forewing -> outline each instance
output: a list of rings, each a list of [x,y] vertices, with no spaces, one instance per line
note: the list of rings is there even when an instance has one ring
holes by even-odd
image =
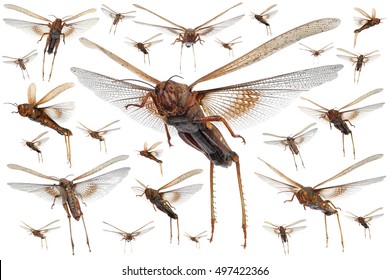
[[[46,18],[28,10],[19,6],[11,4],[4,4],[4,8],[5,7],[9,9],[17,11],[25,14],[36,19],[38,19],[44,21],[51,22],[50,20]]]
[[[353,8],[368,19],[372,18],[371,17],[370,15],[360,8],[357,7]]]
[[[56,203],[62,203],[62,200],[60,199],[61,195],[59,191],[56,186],[57,185],[49,184],[43,184],[23,183],[16,183],[12,182],[10,183],[6,183],[14,189],[25,192],[31,193],[43,199],[53,202],[56,197]]]
[[[185,29],[174,27],[164,26],[160,25],[152,24],[136,21],[134,21],[135,23],[147,26],[156,28],[165,33],[168,33],[179,36],[179,35],[184,33],[185,31]]]
[[[273,179],[269,177],[256,172],[255,173],[260,179],[264,181],[271,186],[279,190],[279,192],[290,194],[288,193],[296,193],[299,189],[299,188],[293,185],[289,184]]]
[[[371,96],[380,92],[384,90],[382,88],[378,88],[378,89],[373,90],[361,96],[355,100],[349,103],[341,108],[340,107],[340,111],[344,109],[345,108],[347,108],[356,104]]]
[[[378,211],[383,209],[383,207],[380,207],[370,212],[363,216],[366,217],[367,217]],[[379,214],[382,215],[384,214]]]
[[[337,78],[337,73],[342,67],[342,65],[331,65],[308,69],[259,80],[220,88],[198,91],[198,95],[201,99],[201,104],[207,116],[216,115],[224,117],[228,122],[234,126],[242,128],[256,124],[269,118],[275,115],[288,105],[302,92]]]
[[[73,102],[65,102],[63,103],[56,104],[46,107],[41,107],[48,116],[53,119],[58,120],[62,122],[69,120],[73,113],[75,107],[75,103]]]
[[[76,75],[80,83],[95,93],[99,97],[122,110],[126,115],[143,125],[160,131],[164,131],[164,122],[162,118],[159,114],[155,105],[151,98],[147,99],[145,106],[141,108],[134,106],[129,106],[126,110],[125,106],[129,104],[140,104],[147,94],[151,93],[154,89],[149,88],[137,85],[120,80],[115,79],[99,74],[78,68],[71,68],[72,73]]]
[[[306,37],[330,30],[336,28],[340,23],[340,19],[330,18],[326,18],[307,23],[284,33],[259,46],[246,54],[202,77],[191,84],[190,88],[193,88],[197,84],[226,74],[250,65],[261,60],[286,47]]]
[[[312,188],[316,188],[326,183],[336,179],[349,173],[359,167],[365,164],[375,160],[379,159],[383,157],[383,154],[377,154],[370,156],[356,163],[340,172],[334,176],[318,184],[314,187]]]
[[[172,190],[164,191],[160,192],[162,195],[163,199],[169,201],[167,202],[171,203],[175,205],[178,205],[188,200],[188,199],[202,188],[202,184],[194,184],[192,185],[191,185],[176,189]]]
[[[27,98],[28,100],[28,104],[35,105],[36,103],[36,87],[35,83],[31,83],[29,87],[28,88]]]
[[[158,191],[160,191],[175,185],[195,175],[199,174],[204,171],[201,169],[196,169],[187,172],[183,174],[166,184],[159,188]]]
[[[38,106],[47,102],[53,99],[66,90],[70,88],[74,87],[74,83],[66,83],[61,85],[60,85],[53,89],[43,97],[36,103],[36,106]]]
[[[45,175],[36,171],[19,165],[13,164],[8,164],[7,167],[11,169],[22,171],[33,175],[41,178],[48,179],[46,180],[58,181],[58,179],[54,177]]]
[[[115,157],[99,165],[85,173],[73,179],[75,181],[86,177],[92,175],[97,172],[117,162],[125,160],[129,158],[129,156],[127,155],[122,155]]]
[[[89,201],[93,201],[106,195],[116,186],[128,175],[130,168],[125,167],[118,169],[114,170],[93,178],[77,183],[75,189],[76,195],[81,198],[81,200],[86,202]]]
[[[63,22],[68,22],[66,23],[69,24],[74,24],[72,23],[68,23],[70,21],[72,21],[84,15],[91,13],[96,12],[96,9],[95,8],[91,8],[91,9],[86,10],[75,15],[67,18],[63,20],[65,21]]]

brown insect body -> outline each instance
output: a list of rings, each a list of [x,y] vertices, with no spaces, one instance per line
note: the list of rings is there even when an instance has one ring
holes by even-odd
[[[90,9],[73,16],[63,19],[57,18],[53,21],[32,12],[24,8],[11,4],[5,4],[4,6],[9,9],[14,10],[45,22],[47,23],[37,23],[12,19],[3,19],[7,24],[19,28],[29,31],[33,31],[33,33],[40,35],[39,43],[46,35],[47,37],[43,54],[42,79],[44,80],[45,73],[44,75],[46,53],[49,55],[54,54],[51,65],[50,73],[48,79],[50,81],[58,48],[61,40],[61,36],[63,37],[63,41],[65,44],[65,37],[69,37],[75,34],[75,30],[79,31],[84,31],[96,23],[100,19],[96,18],[87,19],[82,21],[72,22],[71,21],[89,13],[95,12],[97,9]]]
[[[74,256],[74,244],[72,235],[71,218],[72,217],[77,221],[82,219],[86,237],[86,241],[90,252],[91,250],[87,230],[85,224],[83,213],[80,205],[79,198],[82,202],[89,199],[95,199],[105,195],[125,178],[131,168],[122,168],[114,170],[93,178],[78,182],[75,181],[82,179],[95,173],[119,161],[126,160],[128,156],[123,155],[114,158],[103,163],[83,174],[71,180],[64,178],[57,179],[57,178],[51,176],[47,176],[31,169],[13,164],[6,165],[11,169],[23,171],[42,178],[57,182],[59,184],[44,184],[22,183],[8,183],[11,187],[15,189],[32,193],[44,198],[53,199],[53,208],[58,198],[61,198],[61,203],[67,215],[69,225],[72,253]]]
[[[59,221],[60,220],[56,220],[38,229],[35,229],[23,222],[21,223],[25,224],[20,226],[30,232],[30,234],[41,239],[41,246],[43,249],[43,240],[45,241],[46,249],[48,249],[47,241],[46,236],[47,233],[52,230],[60,228],[58,227],[60,226],[56,227],[48,228],[48,226],[49,226]]]
[[[362,18],[356,17],[353,19],[355,20],[357,24],[361,25],[358,29],[354,30],[354,47],[356,46],[357,38],[358,34],[362,31],[377,25],[381,23],[381,19],[376,17],[376,11],[373,7],[371,16],[367,13],[361,9],[355,7],[354,9],[364,16],[366,18]]]
[[[10,63],[14,64],[21,69],[23,78],[25,81],[25,77],[24,72],[26,72],[26,76],[30,79],[29,74],[27,70],[26,64],[35,58],[37,55],[38,54],[36,50],[34,50],[21,58],[16,58],[7,56],[3,56],[3,58],[7,59],[9,59],[3,62],[6,63],[10,64]]]
[[[347,215],[346,217],[351,219],[358,223],[359,225],[363,226],[365,238],[366,238],[366,231],[368,231],[369,235],[369,239],[371,239],[370,222],[374,219],[375,219],[384,215],[383,213],[381,214],[371,215],[374,213],[378,211],[383,209],[383,207],[380,207],[363,216],[358,216],[352,213],[347,211],[347,212],[350,216]]]
[[[196,246],[196,247],[200,249],[200,239],[206,236],[205,233],[207,232],[205,231],[202,232],[194,236],[190,235],[187,233],[185,233],[185,236],[192,241],[195,242]]]
[[[111,33],[112,27],[114,27],[115,25],[114,31],[114,35],[115,35],[117,28],[118,24],[125,19],[128,19],[136,17],[128,14],[130,14],[135,12],[136,11],[132,11],[121,13],[117,12],[110,8],[106,5],[102,4],[101,11],[113,20],[111,25],[109,33]]]
[[[163,39],[151,41],[155,38],[163,34],[161,33],[159,33],[146,40],[142,42],[137,42],[134,40],[130,38],[126,37],[130,42],[126,41],[124,42],[126,43],[133,46],[143,53],[144,55],[144,63],[146,62],[145,59],[147,55],[149,63],[150,66],[149,47],[150,47],[155,44],[159,43],[163,41]]]
[[[260,23],[265,25],[266,26],[267,34],[268,36],[272,36],[271,27],[268,21],[275,13],[276,15],[277,10],[276,10],[269,12],[270,10],[277,6],[277,4],[273,4],[265,10],[259,14],[252,13],[252,17],[258,21]]]
[[[154,161],[158,163],[160,167],[160,171],[161,175],[163,174],[162,165],[163,161],[157,158],[158,155],[161,154],[162,150],[154,150],[156,147],[162,143],[162,141],[160,141],[155,143],[148,148],[146,141],[144,144],[144,149],[140,151],[139,152],[140,155]]]
[[[32,150],[36,152],[37,152],[39,162],[43,162],[43,158],[41,150],[39,149],[39,145],[40,146],[46,142],[49,138],[47,137],[40,139],[41,137],[47,133],[49,132],[47,131],[45,131],[32,140],[30,141],[28,141],[24,140],[24,144]]]
[[[85,38],[79,39],[86,47],[99,50],[113,60],[144,79],[155,85],[155,90],[140,86],[82,69],[73,67],[71,71],[77,76],[81,84],[94,91],[96,95],[121,109],[124,113],[146,125],[157,129],[162,127],[166,131],[169,145],[171,145],[168,125],[175,128],[182,140],[205,155],[210,161],[211,225],[212,229],[210,241],[212,241],[216,219],[214,205],[214,182],[213,174],[215,165],[227,167],[234,162],[236,166],[237,181],[240,195],[242,228],[244,236],[244,248],[246,244],[246,212],[239,160],[238,154],[232,151],[221,133],[212,122],[221,122],[233,137],[245,139],[239,135],[235,134],[228,122],[238,121],[236,124],[243,124],[239,121],[248,120],[244,124],[260,122],[274,115],[291,102],[300,92],[334,79],[342,66],[338,65],[333,65],[309,69],[245,83],[205,90],[194,91],[193,88],[199,83],[216,78],[254,63],[303,38],[335,28],[339,23],[339,19],[321,19],[300,26],[274,38],[244,55],[193,82],[190,86],[169,80],[164,83],[150,76],[113,53]]]
[[[377,177],[334,186],[318,188],[322,185],[340,177],[369,162],[382,158],[384,154],[376,154],[358,162],[342,171],[330,178],[320,183],[313,187],[305,187],[293,180],[271,165],[263,160],[258,158],[263,162],[272,170],[281,177],[285,179],[289,183],[285,183],[271,178],[261,174],[257,173],[258,177],[283,192],[292,192],[294,196],[284,202],[292,202],[296,196],[299,203],[306,209],[306,207],[311,209],[320,211],[324,214],[325,220],[326,244],[326,248],[328,245],[328,236],[326,216],[336,215],[338,223],[342,247],[342,251],[344,251],[344,240],[338,212],[339,208],[334,205],[328,198],[335,198],[349,192],[357,191],[359,187],[383,181],[386,176]]]

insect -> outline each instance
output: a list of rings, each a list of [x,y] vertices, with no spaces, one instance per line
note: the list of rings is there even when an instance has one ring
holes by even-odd
[[[330,128],[332,125],[341,132],[342,136],[343,155],[345,156],[344,137],[346,135],[350,135],[351,137],[353,153],[355,159],[355,147],[352,132],[348,125],[354,126],[351,121],[361,116],[365,113],[372,111],[381,107],[384,105],[384,102],[370,105],[354,109],[344,110],[356,104],[369,97],[382,91],[382,88],[378,88],[367,93],[353,101],[344,106],[339,109],[328,109],[306,98],[302,97],[301,98],[317,106],[320,109],[313,109],[305,107],[299,106],[300,109],[309,114],[329,122]]]
[[[199,239],[208,236],[205,233],[208,231],[204,231],[194,236],[190,235],[187,233],[185,233],[185,236],[189,238],[189,240],[193,241],[194,242],[195,242],[197,248],[201,248],[200,247]]]
[[[71,130],[58,125],[55,120],[65,121],[69,119],[73,112],[74,108],[74,102],[59,103],[45,107],[39,107],[54,98],[66,90],[74,86],[74,83],[65,83],[53,89],[38,101],[36,101],[36,86],[33,82],[28,88],[27,98],[29,103],[19,104],[21,105],[11,104],[17,107],[17,113],[23,117],[26,117],[35,122],[37,122],[46,127],[48,127],[56,131],[61,135],[64,134],[67,154],[67,161],[71,166],[71,156],[70,137],[72,134]]]
[[[154,226],[150,227],[146,227],[154,221],[152,221],[135,230],[131,232],[127,232],[120,229],[108,223],[103,221],[103,223],[115,229],[115,231],[111,230],[104,229],[104,231],[105,231],[121,235],[123,238],[121,239],[125,241],[124,249],[124,253],[126,253],[126,242],[130,242],[131,250],[132,251],[131,241],[135,240],[135,238],[140,236],[150,231],[154,228]]]
[[[41,137],[48,133],[48,131],[46,131],[40,134],[32,140],[30,141],[23,140],[25,145],[38,154],[38,160],[39,162],[43,162],[43,158],[41,150],[38,148],[41,146],[50,138],[48,137],[46,137],[41,139]]]
[[[116,120],[95,131],[92,130],[86,127],[86,126],[79,122],[79,124],[83,127],[77,127],[87,133],[87,136],[90,136],[91,138],[99,140],[100,144],[100,150],[101,152],[101,147],[102,141],[104,144],[105,152],[107,153],[106,143],[105,140],[104,135],[116,130],[118,130],[121,128],[117,128],[105,129],[115,123],[119,122],[119,120]]]
[[[122,13],[119,13],[110,8],[107,5],[103,4],[102,5],[101,9],[104,14],[113,20],[113,21],[110,28],[109,34],[111,33],[112,27],[114,27],[115,25],[114,31],[114,35],[115,35],[119,22],[124,20],[133,18],[136,17],[130,14],[135,13],[135,11],[131,11]]]
[[[383,207],[380,207],[376,209],[363,216],[358,216],[347,211],[346,213],[350,214],[352,216],[346,215],[346,217],[355,221],[360,225],[364,227],[364,231],[365,237],[366,239],[366,231],[368,230],[369,235],[369,239],[371,239],[370,225],[369,221],[370,222],[374,219],[375,219],[384,215],[383,213],[374,215],[371,215],[378,211],[383,209]]]
[[[263,135],[270,136],[282,139],[283,140],[276,140],[264,141],[264,143],[273,145],[277,145],[282,146],[286,149],[288,147],[292,154],[294,161],[296,169],[297,170],[298,170],[297,163],[296,165],[295,155],[299,155],[303,167],[305,167],[298,147],[301,144],[308,142],[314,135],[317,132],[318,128],[314,128],[308,131],[305,130],[307,130],[311,127],[315,125],[317,123],[313,123],[291,136],[281,136],[269,133],[263,133]]]
[[[195,184],[175,189],[165,190],[189,178],[202,172],[204,170],[196,169],[185,173],[156,190],[148,187],[144,185],[144,184],[137,180],[141,187],[132,187],[133,191],[139,196],[144,196],[153,204],[154,210],[156,206],[157,209],[168,215],[170,219],[170,240],[172,243],[172,219],[177,220],[177,233],[178,245],[180,241],[179,232],[179,219],[178,215],[174,212],[172,204],[182,203],[188,199],[194,194],[202,188],[202,184]]]
[[[147,55],[148,59],[148,61],[150,66],[149,47],[150,47],[153,45],[154,45],[163,41],[162,39],[160,40],[150,41],[157,37],[161,35],[162,35],[162,33],[158,33],[160,34],[155,35],[148,39],[142,42],[137,42],[127,37],[125,38],[129,40],[124,42],[136,48],[144,54],[144,63],[146,62],[145,59]]]
[[[337,48],[337,50],[342,51],[350,55],[346,56],[348,55],[342,55],[338,54],[337,56],[340,58],[345,59],[351,62],[352,62],[352,66],[355,65],[354,78],[354,82],[357,83],[359,82],[360,74],[363,66],[367,63],[377,58],[381,54],[374,54],[379,51],[377,50],[373,51],[369,53],[363,54],[357,54],[353,53],[341,48]]]
[[[46,53],[46,51],[48,55],[53,54],[53,59],[51,65],[50,73],[48,79],[50,81],[52,74],[54,63],[59,45],[61,40],[61,36],[65,45],[65,36],[68,40],[74,35],[86,30],[96,24],[99,19],[97,17],[75,22],[70,22],[84,15],[95,12],[97,9],[90,9],[73,16],[63,19],[57,18],[53,21],[32,12],[24,8],[11,4],[5,4],[4,7],[22,13],[45,22],[47,23],[38,23],[13,19],[4,19],[5,23],[17,28],[19,28],[27,32],[36,34],[40,36],[39,43],[46,35],[47,37],[43,54],[42,77],[43,81],[45,76],[44,70]]]
[[[268,230],[270,230],[274,233],[278,235],[281,239],[284,251],[284,255],[289,254],[289,243],[288,238],[289,236],[290,238],[292,233],[303,229],[307,227],[305,226],[294,226],[298,224],[307,221],[304,219],[302,219],[285,226],[279,226],[267,221],[265,221],[263,227]],[[286,251],[285,245],[286,243],[287,249],[287,254]]]
[[[252,17],[258,21],[258,22],[263,24],[266,26],[267,36],[272,36],[271,29],[271,27],[268,21],[272,16],[276,14],[277,10],[276,10],[269,12],[272,9],[277,6],[277,4],[273,4],[261,13],[259,14],[252,13]]]
[[[140,151],[139,152],[140,155],[144,157],[148,158],[158,163],[160,167],[160,171],[161,175],[163,174],[162,165],[163,161],[157,158],[162,152],[161,150],[154,150],[156,147],[162,143],[162,141],[158,141],[148,148],[146,141],[144,144],[144,149]]]
[[[155,88],[144,87],[78,68],[72,67],[71,71],[77,76],[80,83],[91,90],[98,96],[121,109],[124,113],[145,125],[166,132],[169,146],[171,138],[168,126],[174,127],[183,141],[197,150],[203,153],[210,162],[210,193],[214,194],[214,166],[229,167],[233,162],[236,166],[237,180],[240,194],[242,227],[244,237],[244,248],[246,244],[246,215],[239,157],[229,146],[219,130],[212,122],[221,122],[233,138],[244,138],[235,133],[229,124],[245,127],[251,124],[256,124],[274,115],[287,105],[302,92],[337,78],[337,72],[344,66],[340,65],[332,65],[314,68],[245,83],[205,90],[194,90],[195,86],[199,83],[219,77],[252,64],[303,38],[338,27],[340,20],[332,18],[318,20],[302,25],[274,38],[244,55],[200,78],[189,85],[176,82],[171,79],[161,82],[140,70],[118,56],[85,38],[79,40],[87,47],[98,50],[144,80],[155,85]],[[211,242],[213,238],[215,221],[214,196],[211,195]]]
[[[169,34],[173,34],[178,36],[173,43],[181,42],[180,60],[180,71],[181,73],[181,68],[182,52],[184,44],[187,48],[192,47],[194,62],[194,68],[196,71],[196,62],[195,58],[194,45],[198,42],[201,44],[205,41],[200,38],[206,36],[210,36],[215,34],[239,21],[245,15],[241,15],[221,22],[209,25],[210,23],[223,15],[230,10],[242,4],[242,1],[202,24],[194,28],[186,28],[171,21],[161,16],[156,13],[137,4],[132,4],[138,8],[144,10],[154,15],[174,26],[164,26],[146,23],[135,21],[136,23],[158,28],[169,33]]]
[[[59,179],[53,176],[48,176],[25,167],[14,164],[6,165],[11,169],[22,171],[48,180],[57,182],[57,184],[49,183],[44,184],[24,183],[8,183],[8,185],[15,189],[31,193],[43,198],[53,201],[52,209],[56,202],[60,202],[64,208],[68,218],[69,224],[72,253],[74,256],[74,244],[72,235],[71,216],[78,222],[80,218],[82,219],[89,251],[91,251],[87,231],[85,224],[83,213],[80,206],[80,201],[83,203],[102,197],[112,190],[117,185],[128,175],[130,168],[126,167],[120,168],[80,182],[75,182],[96,173],[105,168],[119,161],[126,160],[128,156],[123,155],[116,157],[101,164],[87,172],[71,180],[64,178]]]
[[[330,46],[334,43],[331,43],[325,46],[320,49],[313,49],[301,43],[298,43],[304,47],[305,48],[301,48],[301,50],[308,51],[310,52],[313,57],[313,58],[317,58],[325,52],[333,48],[333,46]]]
[[[45,234],[49,233],[48,232],[59,228],[59,226],[55,227],[49,228],[48,227],[55,223],[59,221],[60,220],[55,220],[44,226],[38,229],[35,229],[28,225],[24,222],[22,220],[23,225],[19,225],[23,228],[29,232],[30,232],[31,235],[41,238],[41,246],[43,249],[43,239],[45,242],[45,246],[47,250],[48,248],[46,236]]]
[[[241,36],[239,36],[228,42],[224,42],[222,41],[217,38],[216,39],[217,42],[223,47],[229,50],[229,55],[230,55],[234,56],[233,51],[233,45],[243,42],[241,41],[235,41],[241,38]]]
[[[362,31],[369,28],[379,24],[381,23],[381,19],[376,17],[376,11],[373,7],[371,16],[360,8],[355,7],[354,9],[365,17],[366,18],[354,17],[355,22],[360,26],[358,29],[354,30],[354,47],[356,46],[357,38],[358,34]]]
[[[319,188],[319,187],[348,173],[363,165],[375,160],[382,158],[384,154],[376,154],[360,161],[345,169],[334,176],[312,187],[305,187],[302,185],[291,179],[270,164],[259,158],[263,162],[273,171],[289,183],[287,183],[276,180],[256,172],[256,175],[261,179],[282,192],[293,193],[293,194],[290,200],[286,200],[285,202],[292,202],[296,196],[299,203],[303,205],[304,209],[308,207],[314,210],[318,210],[324,213],[325,221],[326,243],[326,247],[328,247],[328,236],[326,216],[336,215],[340,233],[342,251],[344,251],[344,241],[338,211],[340,208],[336,207],[330,199],[334,199],[358,191],[360,187],[383,181],[386,176],[377,177],[348,183],[344,183],[340,185]]]
[[[30,78],[27,70],[26,64],[33,60],[37,55],[37,50],[34,50],[20,58],[16,58],[7,56],[3,56],[4,59],[9,59],[3,62],[9,64],[15,64],[17,65],[15,66],[20,68],[22,72],[23,78],[25,81],[25,77],[24,72],[26,72],[26,76],[29,78]]]

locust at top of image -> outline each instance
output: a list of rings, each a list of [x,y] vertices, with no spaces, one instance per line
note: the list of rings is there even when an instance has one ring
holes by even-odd
[[[200,25],[194,28],[186,28],[173,22],[162,16],[156,13],[137,4],[132,4],[136,7],[152,14],[167,22],[173,26],[164,26],[136,21],[136,23],[148,26],[157,28],[165,32],[178,36],[172,44],[174,44],[178,42],[181,43],[180,58],[180,73],[181,71],[181,65],[183,45],[187,47],[187,48],[192,47],[193,52],[194,64],[194,68],[196,71],[196,62],[195,57],[194,46],[198,41],[201,45],[204,41],[201,37],[206,36],[211,36],[232,25],[242,19],[244,15],[237,16],[233,18],[220,22],[213,24],[210,23],[212,22],[226,13],[230,10],[242,4],[242,2],[240,2]]]
[[[354,9],[362,15],[364,16],[364,18],[358,17],[354,17],[354,21],[359,27],[358,29],[354,30],[354,47],[356,46],[358,34],[364,30],[368,29],[381,23],[381,19],[376,17],[376,11],[374,7],[370,16],[367,12],[366,12],[360,8],[355,7]]]
[[[112,9],[106,5],[104,4],[103,3],[101,9],[104,14],[113,20],[110,28],[109,33],[111,33],[113,27],[114,27],[114,31],[113,33],[115,36],[119,22],[121,22],[124,20],[128,19],[135,18],[135,16],[131,14],[137,12],[135,11],[121,12],[117,12]]]
[[[64,178],[59,178],[52,176],[48,176],[28,168],[14,164],[7,165],[10,169],[22,171],[44,179],[57,182],[57,184],[49,183],[44,184],[26,183],[13,182],[7,184],[14,189],[34,194],[42,198],[49,200],[53,202],[52,207],[57,203],[61,203],[67,215],[69,225],[72,253],[74,256],[74,244],[72,235],[71,216],[78,222],[80,218],[82,219],[89,251],[91,251],[86,227],[82,210],[81,211],[80,201],[83,203],[97,199],[106,195],[128,175],[130,168],[126,167],[120,168],[92,178],[83,181],[75,182],[94,174],[107,167],[119,161],[128,159],[128,156],[122,155],[111,159],[99,165],[85,173],[71,180]]]
[[[46,18],[19,6],[11,4],[5,4],[4,7],[24,14],[44,22],[46,23],[39,23],[7,18],[4,20],[7,24],[20,29],[29,33],[32,33],[40,36],[39,42],[44,38],[42,37],[47,36],[46,42],[43,54],[42,75],[42,80],[45,80],[45,63],[46,51],[48,55],[53,54],[53,56],[48,81],[50,81],[52,74],[54,63],[59,45],[61,41],[61,36],[65,45],[65,38],[70,39],[71,37],[84,31],[96,24],[99,19],[97,17],[75,22],[72,21],[82,16],[96,11],[96,9],[89,9],[73,16],[68,17],[65,19],[56,17],[53,21]]]
[[[122,110],[125,114],[146,126],[166,132],[168,143],[171,147],[170,129],[174,128],[182,140],[191,147],[204,154],[210,164],[211,242],[213,239],[214,229],[216,221],[214,199],[214,165],[228,167],[235,163],[241,206],[241,225],[244,237],[243,247],[246,247],[247,234],[246,229],[246,213],[239,157],[228,145],[222,134],[213,122],[221,123],[228,131],[232,137],[244,140],[242,136],[234,132],[231,125],[243,128],[257,124],[275,115],[293,101],[300,93],[335,79],[342,65],[331,65],[313,68],[244,83],[202,90],[194,90],[195,86],[203,82],[220,77],[255,63],[300,40],[309,36],[334,29],[339,25],[340,20],[333,18],[324,18],[307,23],[286,32],[257,47],[244,55],[198,79],[190,85],[176,82],[172,78],[166,81],[161,81],[152,77],[103,47],[85,38],[79,39],[85,46],[100,51],[119,64],[154,86],[150,87],[132,83],[75,67],[70,70],[77,76],[80,83],[91,90],[99,97]]]
[[[292,193],[292,198],[284,202],[292,202],[296,196],[298,201],[304,208],[306,211],[306,207],[315,210],[321,211],[324,215],[326,239],[326,247],[328,247],[328,243],[327,216],[336,215],[337,218],[340,235],[342,250],[344,253],[344,240],[340,221],[338,211],[340,208],[336,207],[330,199],[335,199],[340,197],[344,197],[357,191],[362,187],[365,186],[383,181],[386,176],[381,176],[349,183],[319,188],[321,186],[345,175],[363,165],[383,157],[383,154],[376,154],[362,160],[343,170],[334,176],[312,187],[307,187],[293,180],[271,165],[263,160],[258,158],[264,163],[274,172],[286,181],[285,183],[256,172],[255,174],[262,180],[284,193]]]
[[[267,36],[272,36],[271,27],[268,21],[271,17],[277,13],[277,10],[276,10],[269,12],[272,9],[278,5],[276,4],[274,4],[272,5],[259,14],[252,13],[252,17],[255,19],[260,23],[265,25],[267,33]]]

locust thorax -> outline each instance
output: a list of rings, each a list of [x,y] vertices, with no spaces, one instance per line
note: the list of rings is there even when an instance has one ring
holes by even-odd
[[[158,84],[155,89],[155,93],[157,98],[157,102],[160,108],[160,113],[167,117],[172,116],[176,116],[184,113],[187,108],[187,102],[191,94],[189,89],[187,85],[179,83],[172,81],[166,81]]]
[[[315,191],[312,187],[303,187],[303,188],[299,190],[296,194],[296,196],[299,202],[304,205],[310,203],[311,203],[316,200],[317,195]]]
[[[25,103],[26,104],[21,104],[17,106],[18,112],[21,116],[26,117],[34,113],[35,110],[33,105]]]
[[[194,29],[191,28],[187,28],[183,36],[182,42],[187,48],[191,47],[195,42],[196,44],[197,39],[197,35]]]

